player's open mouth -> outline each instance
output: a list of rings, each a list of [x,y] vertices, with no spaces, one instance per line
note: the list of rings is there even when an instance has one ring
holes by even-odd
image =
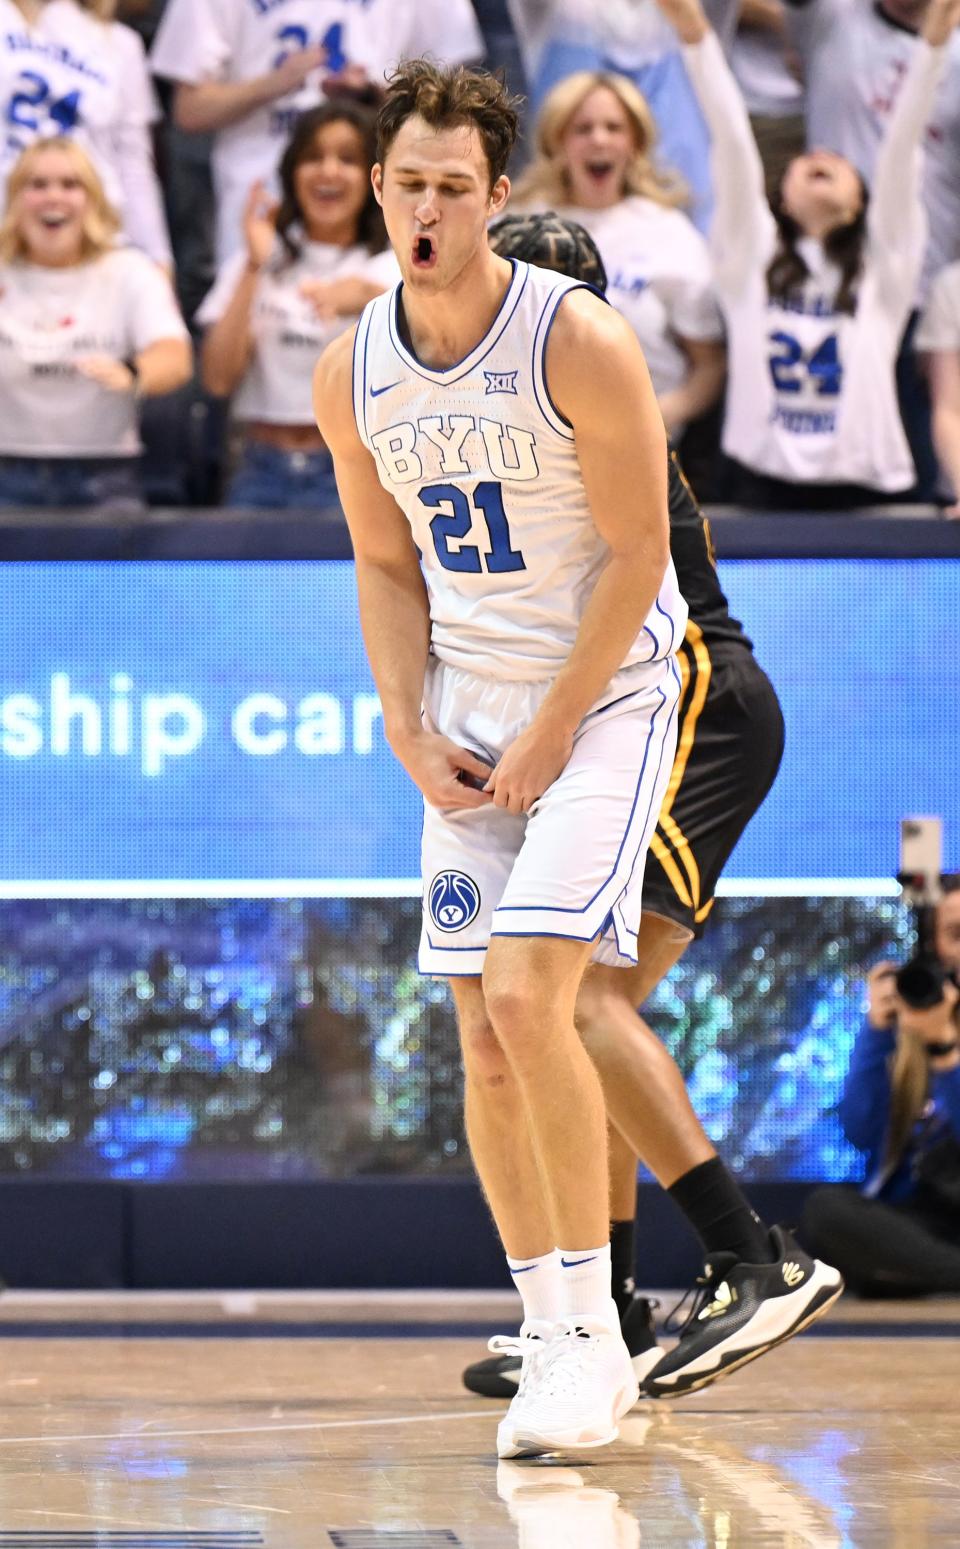
[[[587,163],[586,168],[588,175],[595,181],[601,181],[611,174],[614,170],[614,163],[610,161],[602,161],[598,160]]]
[[[67,223],[69,216],[64,212],[51,211],[41,212],[39,217],[40,223],[45,227],[49,229],[58,229]]]
[[[413,262],[415,267],[421,269],[429,269],[435,266],[438,256],[436,246],[432,237],[421,235],[415,238],[413,249]]]

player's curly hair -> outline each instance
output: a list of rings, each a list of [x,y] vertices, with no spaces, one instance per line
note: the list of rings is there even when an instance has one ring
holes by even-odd
[[[489,166],[491,188],[504,173],[518,133],[520,99],[513,97],[500,77],[483,70],[462,66],[442,67],[426,58],[403,62],[389,78],[384,100],[378,115],[378,159],[383,163],[402,125],[412,116],[419,116],[436,130],[468,125],[477,129]]]
[[[509,213],[490,226],[488,232],[491,249],[499,256],[521,260],[568,276],[592,287],[604,295],[608,285],[607,273],[601,256],[592,237],[582,226],[551,211],[539,213]]]

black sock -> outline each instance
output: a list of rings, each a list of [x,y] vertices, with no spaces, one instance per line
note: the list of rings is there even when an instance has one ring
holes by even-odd
[[[715,1157],[682,1175],[667,1191],[675,1201],[697,1233],[708,1255],[726,1251],[749,1263],[770,1263],[774,1258],[768,1228],[752,1209],[733,1176],[720,1157]]]
[[[634,1291],[635,1249],[635,1220],[610,1221],[612,1295],[622,1318],[633,1297]]]

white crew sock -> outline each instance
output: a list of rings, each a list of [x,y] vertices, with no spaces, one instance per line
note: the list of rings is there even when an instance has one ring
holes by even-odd
[[[549,1254],[529,1259],[520,1259],[507,1256],[507,1265],[523,1303],[524,1319],[537,1319],[553,1323],[562,1315],[560,1302],[561,1290],[558,1250],[552,1250]]]
[[[575,1250],[558,1249],[561,1317],[591,1316],[604,1320],[619,1331],[619,1317],[611,1293],[611,1249],[608,1241],[600,1247]]]

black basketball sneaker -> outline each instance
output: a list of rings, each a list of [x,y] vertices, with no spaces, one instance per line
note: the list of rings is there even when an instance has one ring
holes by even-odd
[[[521,1370],[520,1343],[518,1337],[497,1335],[490,1340],[489,1345],[492,1355],[467,1367],[463,1372],[462,1381],[467,1390],[480,1396],[497,1399],[512,1399],[517,1391]],[[661,1358],[662,1351],[657,1342],[653,1314],[659,1303],[636,1295],[629,1304],[621,1319],[621,1329],[637,1379],[640,1383]]]
[[[641,1385],[647,1396],[660,1398],[684,1395],[713,1383],[809,1326],[826,1312],[844,1290],[839,1271],[807,1255],[784,1229],[774,1226],[770,1236],[778,1258],[771,1264],[748,1264],[732,1254],[717,1254],[700,1279],[690,1312],[679,1330],[679,1343],[651,1369]]]

